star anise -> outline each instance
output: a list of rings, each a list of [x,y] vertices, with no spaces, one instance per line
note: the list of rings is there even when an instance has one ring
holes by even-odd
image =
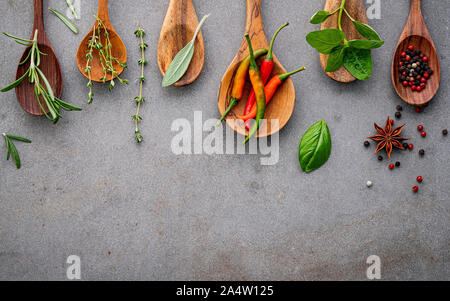
[[[378,143],[375,153],[377,153],[385,148],[385,150],[389,158],[390,158],[393,147],[399,148],[399,149],[403,150],[405,149],[400,141],[409,140],[409,138],[399,137],[405,125],[392,129],[392,125],[389,115],[384,129],[379,126],[375,123],[375,128],[378,133],[376,136],[367,137]]]

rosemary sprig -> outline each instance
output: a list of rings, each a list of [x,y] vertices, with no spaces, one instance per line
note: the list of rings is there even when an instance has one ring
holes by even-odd
[[[135,32],[135,34],[140,40],[139,48],[141,52],[141,57],[138,61],[138,63],[141,67],[141,74],[139,80],[139,96],[135,97],[134,99],[137,105],[137,110],[136,114],[132,116],[132,117],[135,122],[135,139],[137,143],[141,143],[143,141],[143,137],[140,132],[139,128],[139,124],[143,119],[140,115],[140,108],[142,103],[145,102],[145,97],[143,97],[143,84],[145,83],[146,79],[144,75],[144,71],[145,65],[149,62],[145,57],[145,51],[148,46],[148,44],[144,42],[143,38],[145,35],[145,31],[141,27],[139,21],[137,23],[138,28]]]
[[[114,79],[117,78],[121,84],[128,84],[128,80],[120,77],[113,64],[119,64],[123,69],[127,68],[126,63],[120,62],[117,58],[112,55],[112,48],[113,46],[110,40],[110,34],[105,25],[103,20],[101,20],[98,16],[94,16],[98,22],[94,26],[93,33],[88,42],[88,49],[86,55],[86,59],[87,59],[85,71],[88,75],[89,81],[87,85],[89,89],[88,103],[92,103],[93,99],[91,71],[91,65],[94,55],[94,50],[98,51],[98,58],[103,70],[103,76],[101,79],[105,84],[108,74],[112,75],[109,85],[109,90],[111,91],[115,88],[115,83]],[[102,35],[103,37],[103,44],[102,41]]]
[[[5,33],[4,34],[9,37],[14,39],[18,43],[25,46],[30,47],[28,54],[24,61],[20,62],[19,65],[23,65],[30,60],[29,69],[17,80],[6,87],[0,90],[2,92],[6,92],[20,85],[24,79],[28,77],[29,83],[34,84],[34,90],[36,99],[42,111],[46,117],[54,123],[56,123],[62,116],[60,113],[60,109],[67,111],[81,111],[82,109],[65,102],[56,97],[49,82],[44,74],[39,68],[41,60],[40,55],[46,55],[39,50],[37,39],[38,35],[38,30],[36,30],[34,34],[33,40],[24,39]],[[50,112],[47,113],[41,100],[41,96]]]
[[[9,135],[5,133],[2,133],[6,143],[7,152],[7,156],[6,159],[9,160],[12,154],[12,157],[14,161],[17,168],[19,170],[21,166],[21,162],[19,154],[17,150],[17,149],[12,141],[13,140],[19,141],[27,143],[31,143],[32,141],[26,138],[21,137],[12,135]]]
[[[79,18],[73,5],[71,0],[66,0],[66,3],[69,8],[70,9],[72,13],[75,18],[75,19],[79,19]]]

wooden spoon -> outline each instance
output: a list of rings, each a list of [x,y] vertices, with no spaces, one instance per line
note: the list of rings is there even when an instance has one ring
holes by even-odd
[[[294,85],[291,79],[287,79],[280,87],[267,107],[265,117],[268,123],[262,123],[261,128],[255,137],[264,137],[272,135],[282,129],[288,122],[294,110],[296,93]],[[269,46],[264,30],[261,12],[261,0],[247,0],[247,19],[245,32],[250,34],[252,44],[254,49],[263,48],[268,48]],[[218,103],[220,115],[224,113],[230,102],[230,97],[234,75],[237,68],[245,57],[249,54],[248,45],[246,39],[244,38],[239,51],[223,76],[218,93]],[[240,103],[233,108],[227,117],[226,122],[233,130],[242,135],[246,136],[248,132],[243,121],[236,119],[236,115],[242,115],[244,111],[247,97],[251,89],[251,84],[247,83],[244,95]],[[279,74],[286,73],[285,69],[274,55],[274,67],[273,74]],[[279,126],[272,126],[272,121],[270,121],[275,119],[279,121]]]
[[[35,31],[38,30],[38,46],[40,51],[47,55],[41,55],[41,62],[39,67],[48,80],[56,97],[61,98],[63,89],[63,81],[62,74],[59,62],[55,54],[51,44],[46,34],[44,26],[43,9],[43,0],[34,0],[34,25],[31,39],[33,39]],[[16,95],[19,103],[23,110],[30,114],[38,116],[44,115],[35,95],[34,89],[34,85],[29,83],[29,82],[26,78],[19,86],[15,88]],[[20,78],[29,68],[29,61],[27,63],[18,67],[16,74],[16,80]],[[20,61],[23,61],[27,56],[31,48],[27,48],[23,54]],[[41,102],[45,110],[48,110],[43,99],[41,97]]]
[[[345,4],[345,8],[354,19],[363,23],[368,24],[368,19],[364,5],[361,0],[347,0]],[[359,39],[364,39],[358,32],[352,22],[344,13],[341,22],[342,28],[345,33],[348,40]],[[326,74],[331,78],[339,82],[348,83],[355,81],[357,79],[344,67],[342,67],[334,72],[327,72]],[[321,29],[338,28],[338,14],[334,14],[333,16],[329,17],[326,21],[322,23]],[[327,0],[324,9],[325,11],[332,12],[339,8],[341,4],[341,0]],[[325,70],[327,65],[328,55],[320,54],[320,59],[323,70]]]
[[[109,33],[112,46],[112,56],[117,58],[121,62],[126,63],[127,59],[127,50],[122,40],[113,27],[109,18],[108,11],[107,0],[99,0],[97,15],[99,19],[103,21]],[[93,28],[98,26],[98,22],[96,21],[90,32],[84,38],[79,46],[77,53],[77,65],[80,72],[87,78],[89,78],[88,74],[85,72],[86,64],[86,55],[88,48],[88,43],[93,33]],[[98,52],[94,50],[94,57],[91,63],[91,75],[92,81],[99,82],[103,82],[104,72],[98,57]],[[115,61],[113,65],[118,74],[114,78],[118,76],[123,72],[123,68]],[[106,81],[110,81],[113,77],[111,73],[107,73]],[[102,30],[102,44],[105,45],[104,39]]]
[[[163,76],[167,70],[177,53],[187,45],[193,38],[195,31],[199,24],[195,9],[192,0],[171,0],[169,4],[168,10],[161,30],[157,54],[157,60],[160,71]],[[193,83],[200,75],[204,66],[204,42],[201,30],[196,39],[194,55],[187,71],[183,77],[178,81],[173,86],[183,86]]]
[[[398,95],[407,103],[416,106],[420,106],[426,104],[431,101],[438,91],[440,83],[440,64],[436,49],[424,21],[421,10],[421,5],[420,0],[411,0],[411,7],[409,17],[402,33],[394,53],[391,71],[391,77],[394,88]],[[427,82],[426,88],[420,92],[414,92],[408,87],[404,87],[399,81],[399,75],[398,71],[400,59],[400,53],[406,50],[409,45],[413,45],[416,50],[422,51],[429,59],[428,64],[434,73]]]

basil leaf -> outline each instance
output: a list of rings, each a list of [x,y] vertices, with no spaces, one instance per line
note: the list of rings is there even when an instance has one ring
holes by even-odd
[[[370,40],[381,40],[381,39],[377,32],[370,26],[364,23],[356,21],[353,21],[353,23],[359,33],[364,37]]]
[[[70,30],[76,34],[78,34],[79,31],[78,30],[74,23],[70,20],[63,14],[55,9],[51,8],[48,9],[55,14]]]
[[[330,54],[335,47],[340,45],[345,38],[345,34],[341,31],[336,29],[323,29],[325,30],[314,31],[309,33],[306,37],[307,42],[314,48],[318,51],[323,54]]]
[[[304,172],[310,172],[315,170],[319,168],[326,163],[330,156],[332,147],[331,136],[327,125],[323,119],[309,128],[303,137],[300,143],[299,150],[299,160],[301,167]]]
[[[332,51],[328,57],[327,64],[327,68],[326,66],[325,72],[332,72],[337,70],[343,65],[343,61],[346,47],[342,46]]]
[[[353,40],[349,41],[349,46],[352,47],[360,49],[372,49],[381,47],[384,43],[384,41],[365,40]]]
[[[192,59],[194,52],[194,48],[196,38],[202,26],[206,19],[210,15],[206,15],[201,21],[198,26],[192,40],[176,55],[167,70],[164,77],[162,82],[162,86],[165,87],[172,85],[182,78],[188,69]]]
[[[350,47],[346,49],[344,57],[344,65],[349,72],[356,78],[360,80],[365,80],[371,77],[372,71],[372,60],[370,50],[363,49],[359,49]]]
[[[328,17],[332,15],[333,14],[326,11],[322,10],[321,10],[311,17],[310,22],[312,24],[319,24],[325,21]]]

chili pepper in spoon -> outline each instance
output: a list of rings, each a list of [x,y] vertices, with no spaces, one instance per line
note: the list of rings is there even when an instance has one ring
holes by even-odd
[[[249,75],[252,86],[255,92],[256,100],[257,112],[256,117],[256,121],[244,142],[244,144],[248,142],[253,135],[257,132],[260,126],[260,123],[264,117],[265,114],[266,98],[264,90],[264,86],[258,66],[256,62],[249,34],[248,33],[245,35],[249,48],[250,56]]]
[[[238,104],[242,98],[246,81],[251,60],[250,55],[248,55],[241,63],[237,70],[233,81],[233,85],[230,102],[228,107],[220,119],[215,126],[219,126],[220,124],[225,118],[234,106]],[[266,49],[259,49],[254,51],[254,58],[256,58],[267,53],[269,51]]]
[[[301,68],[291,72],[284,74],[275,75],[269,82],[265,87],[266,104],[268,104],[272,99],[275,93],[281,84],[288,78],[293,75],[306,69],[305,67],[301,67]],[[241,119],[245,121],[247,121],[254,118],[257,114],[257,109],[256,105],[254,105],[249,113],[243,116],[236,116],[236,118]]]
[[[285,27],[289,25],[289,23],[285,23],[276,31],[272,38],[268,52],[266,56],[261,65],[260,71],[262,80],[264,85],[268,82],[269,79],[274,67],[273,54],[273,48],[275,40],[279,32]],[[248,97],[244,113],[246,115],[250,113],[256,101],[255,93],[253,89],[252,89]],[[246,121],[246,128],[250,130],[250,123]]]

